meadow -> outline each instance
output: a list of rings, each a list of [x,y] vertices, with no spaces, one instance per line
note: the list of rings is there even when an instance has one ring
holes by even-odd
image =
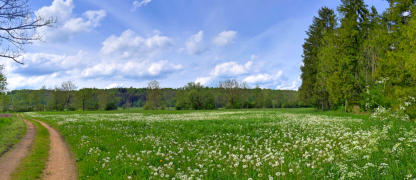
[[[337,112],[319,112],[312,109],[285,109],[265,110],[252,110],[181,111],[139,111],[87,112],[56,112],[26,113],[25,116],[43,120],[57,128],[65,138],[76,158],[80,179],[325,179],[416,179],[416,124],[410,121],[373,119],[368,115],[354,115]]]

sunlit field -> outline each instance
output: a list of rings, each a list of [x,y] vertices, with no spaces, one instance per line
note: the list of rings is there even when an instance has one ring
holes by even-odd
[[[219,111],[126,111],[78,113],[29,113],[25,115],[44,120],[57,128],[65,138],[74,153],[79,169],[80,179],[278,179],[310,179],[314,178],[347,179],[355,178],[370,179],[411,179],[416,177],[416,125],[412,122],[398,121],[383,121],[372,119],[367,115],[350,115],[334,112],[327,113],[317,112],[311,109],[281,110],[241,110]]]

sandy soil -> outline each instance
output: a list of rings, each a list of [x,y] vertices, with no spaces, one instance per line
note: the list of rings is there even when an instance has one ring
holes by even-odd
[[[72,158],[67,146],[61,136],[56,130],[45,123],[40,121],[37,121],[41,124],[48,129],[50,136],[50,145],[49,158],[47,163],[46,168],[43,173],[42,179],[49,180],[77,180],[77,171],[75,162]]]
[[[27,126],[27,131],[25,136],[21,139],[19,143],[15,145],[13,149],[12,149],[1,157],[0,160],[0,180],[6,180],[10,179],[10,176],[17,167],[19,164],[22,158],[23,158],[27,155],[31,148],[35,135],[35,128],[33,124],[26,120],[25,121],[25,122]]]

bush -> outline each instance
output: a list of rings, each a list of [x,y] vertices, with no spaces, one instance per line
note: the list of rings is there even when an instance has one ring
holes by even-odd
[[[117,110],[118,107],[117,106],[115,103],[109,103],[107,104],[106,105],[105,110],[109,111],[110,110]]]
[[[143,110],[154,110],[157,108],[155,108],[148,103],[146,103],[143,108],[145,109]]]
[[[386,102],[388,102],[388,101],[385,96],[385,93],[383,84],[377,84],[371,87],[367,85],[365,93],[363,93],[363,97],[362,99],[361,106],[367,111],[372,111],[379,107],[380,106],[386,107],[390,107],[390,104]]]

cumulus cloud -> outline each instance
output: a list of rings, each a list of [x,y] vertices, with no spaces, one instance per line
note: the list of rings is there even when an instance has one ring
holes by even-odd
[[[62,28],[62,30],[72,34],[74,33],[83,32],[87,32],[96,27],[99,26],[99,22],[106,16],[106,12],[103,10],[100,10],[96,11],[86,11],[84,14],[84,18],[79,17],[77,18],[72,18],[65,22]]]
[[[199,31],[199,32],[193,35],[187,40],[186,45],[186,49],[188,53],[188,54],[192,55],[196,55],[201,54],[206,51],[206,49],[203,44],[204,33],[203,31]]]
[[[164,78],[169,74],[183,69],[182,65],[169,62],[166,60],[159,60],[155,61],[151,59],[139,60],[132,59],[120,60],[115,60],[111,58],[103,59],[99,57],[99,54],[91,54],[81,51],[76,54],[71,56],[55,54],[41,53],[30,53],[24,54],[25,64],[21,65],[11,62],[5,63],[5,72],[9,80],[8,88],[12,89],[21,88],[38,88],[42,85],[46,84],[51,85],[67,80],[73,80],[76,82],[82,82],[88,80],[93,80],[105,79],[106,81],[131,80],[137,81],[158,78]]]
[[[6,66],[7,71],[11,73],[22,75],[27,77],[30,76],[37,76],[48,75],[56,73],[62,73],[67,71],[71,71],[80,67],[80,66],[84,66],[83,60],[87,54],[80,50],[76,55],[71,56],[43,53],[28,53],[24,54],[22,58],[24,59],[25,65],[18,65],[15,63],[8,63]]]
[[[276,87],[283,89],[292,89],[298,87],[299,83],[297,81],[295,85],[286,83],[287,79],[283,74],[282,70],[275,71],[275,73],[258,73],[258,64],[254,64],[253,60],[257,58],[257,56],[253,55],[249,58],[251,59],[245,63],[240,63],[233,61],[226,62],[218,64],[213,68],[207,76],[201,76],[196,78],[195,83],[199,83],[203,85],[208,85],[213,82],[231,78],[240,80],[247,83],[251,85],[257,84],[267,88]]]
[[[237,32],[235,31],[224,31],[220,33],[214,38],[213,42],[218,46],[224,46],[231,43],[235,38],[237,34]]]
[[[206,85],[215,77],[209,76],[205,77],[198,77],[195,81],[195,83],[200,83],[202,85]]]
[[[41,27],[38,32],[43,36],[46,41],[50,42],[54,42],[65,41],[69,39],[73,36],[80,33],[90,32],[95,28],[99,26],[101,21],[106,15],[106,11],[102,10],[89,10],[83,13],[82,17],[74,17],[72,12],[74,7],[73,0],[54,0],[50,6],[46,6],[41,8],[34,13],[37,15],[46,18],[56,18],[57,22],[54,27]]]
[[[47,6],[43,7],[36,11],[36,13],[38,16],[45,17],[55,17],[64,20],[69,19],[72,13],[73,7],[74,9],[73,1],[71,0],[54,0],[50,6]]]
[[[55,85],[59,82],[76,79],[80,78],[80,71],[88,66],[88,62],[92,62],[89,54],[83,51],[79,51],[79,52],[73,55],[66,55],[47,53],[29,53],[23,54],[22,58],[24,59],[26,64],[22,65],[11,62],[6,62],[5,67],[5,71],[7,75],[8,79],[8,89],[25,88],[38,88],[44,85]]]
[[[250,71],[253,64],[253,62],[249,61],[244,64],[238,64],[237,62],[232,61],[228,62],[227,62],[216,65],[214,69],[211,71],[209,76],[203,77],[199,77],[194,81],[203,85],[206,85],[213,80],[219,77],[234,77],[240,75],[246,74]]]
[[[269,74],[265,73],[261,74],[246,76],[248,77],[244,78],[244,81],[251,84],[262,83],[270,83],[270,82],[278,80],[282,75],[283,72],[281,71],[279,71],[275,74]]]
[[[109,89],[122,87],[125,85],[122,83],[113,83],[109,84],[109,85],[105,87],[105,89]]]
[[[253,63],[252,61],[248,61],[247,63],[243,64],[239,64],[233,61],[229,62],[227,62],[220,64],[217,65],[211,73],[212,76],[232,76],[239,75],[247,73],[250,69]]]
[[[172,45],[173,44],[172,40],[168,37],[157,34],[153,36],[146,38],[136,35],[133,31],[128,29],[129,30],[124,31],[120,36],[116,36],[112,35],[104,41],[100,52],[104,55],[113,55],[120,56],[125,59],[132,58],[143,57],[144,54],[150,56],[155,55],[159,52]]]
[[[85,69],[81,73],[82,77],[87,78],[113,77],[118,78],[141,78],[160,77],[172,72],[182,69],[182,65],[178,65],[172,64],[167,61],[161,61],[153,62],[149,61],[141,62],[129,61],[125,63],[110,63],[104,62]]]
[[[51,76],[35,76],[27,77],[21,76],[12,75],[8,76],[8,86],[7,86],[9,90],[20,89],[26,89],[37,88],[43,85],[49,84],[53,84],[57,83],[53,81],[52,80]]]
[[[133,0],[132,6],[133,4],[133,8],[132,10],[134,11],[138,8],[145,6],[151,2],[153,0],[144,0],[140,1],[136,0],[134,2]]]
[[[302,82],[300,77],[296,80],[294,80],[290,82],[286,81],[282,82],[281,84],[276,87],[276,89],[289,90],[297,90],[299,87],[301,83]]]

